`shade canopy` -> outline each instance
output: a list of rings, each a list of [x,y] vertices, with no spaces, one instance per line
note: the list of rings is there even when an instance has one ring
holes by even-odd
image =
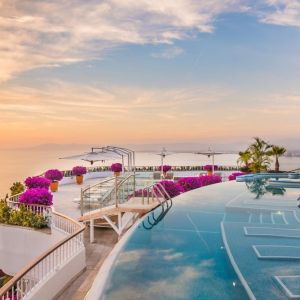
[[[69,156],[61,158],[62,159],[76,160],[80,160],[87,161],[91,163],[98,161],[101,161],[112,160],[120,158],[120,155],[117,154],[112,152],[94,151],[90,151],[92,152],[86,152],[81,154]]]
[[[154,154],[157,155],[158,155],[162,157],[166,157],[166,156],[174,154],[175,153],[167,151],[164,147],[161,152],[157,153]]]
[[[208,151],[203,151],[195,152],[195,154],[205,155],[209,157],[212,156],[216,155],[225,154],[221,152],[212,151],[209,147]]]

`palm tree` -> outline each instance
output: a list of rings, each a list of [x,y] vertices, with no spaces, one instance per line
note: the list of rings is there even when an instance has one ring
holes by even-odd
[[[279,172],[279,166],[280,168],[279,161],[279,157],[283,156],[285,154],[286,150],[285,148],[280,146],[274,145],[272,145],[272,147],[270,151],[270,155],[273,156],[275,156],[275,172]]]
[[[254,138],[255,142],[250,145],[248,149],[251,154],[251,157],[252,161],[250,167],[251,171],[255,172],[255,173],[263,171],[266,171],[270,165],[270,151],[271,145],[270,145],[259,137]]]
[[[239,154],[239,159],[238,157],[237,163],[239,164],[244,168],[248,170],[250,165],[251,155],[250,151],[248,150],[244,151],[241,151],[237,154]]]

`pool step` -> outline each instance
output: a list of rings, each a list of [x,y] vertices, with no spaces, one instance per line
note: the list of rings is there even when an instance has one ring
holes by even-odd
[[[248,223],[255,224],[273,224],[284,225],[288,225],[289,223],[285,215],[285,212],[277,212],[273,211],[275,212],[268,212],[254,213],[250,213],[249,216]]]

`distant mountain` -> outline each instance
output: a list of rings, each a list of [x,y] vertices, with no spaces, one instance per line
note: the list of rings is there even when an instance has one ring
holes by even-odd
[[[209,148],[214,151],[229,153],[238,153],[238,152],[246,149],[252,141],[251,136],[250,138],[224,139],[209,139],[197,142],[169,142],[141,143],[119,144],[115,143],[110,145],[123,147],[142,152],[157,152],[161,151],[163,147],[167,149],[167,151],[174,152],[186,152],[207,151]],[[107,145],[105,144],[78,144],[74,143],[68,144],[48,143],[50,144],[44,144],[28,147],[19,147],[16,149],[27,150],[66,150],[83,152],[90,151],[92,147],[102,147]],[[281,145],[287,148],[289,155],[298,156],[300,153],[300,137],[290,138],[269,138],[262,137],[267,141],[273,144]]]

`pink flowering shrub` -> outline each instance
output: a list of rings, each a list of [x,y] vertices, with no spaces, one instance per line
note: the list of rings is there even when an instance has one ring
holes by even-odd
[[[201,183],[200,177],[182,177],[184,178],[180,178],[177,182],[177,184],[181,186],[185,192],[188,191],[198,188],[202,186]]]
[[[183,188],[175,182],[170,180],[163,180],[158,183],[163,186],[165,190],[171,198],[177,196],[183,192],[184,192]],[[160,191],[159,187],[157,187],[157,192],[158,190]],[[164,195],[167,199],[167,195],[165,194]]]
[[[50,185],[51,181],[49,179],[42,177],[38,176],[35,176],[31,177],[27,177],[24,183],[28,189],[37,188],[43,188],[48,189]]]
[[[167,172],[171,170],[173,168],[169,165],[163,165],[159,167],[159,171]]]
[[[210,176],[204,175],[197,177],[186,177],[180,178],[177,182],[177,184],[181,186],[185,192],[198,188],[209,185],[221,182],[222,180],[220,176],[214,175]]]
[[[77,166],[73,167],[72,171],[72,175],[76,176],[80,176],[86,174],[87,172],[87,168],[83,166]]]
[[[52,199],[53,201],[53,196],[47,189],[43,188],[34,188],[26,190],[24,193],[21,194],[19,198],[19,202],[26,204],[34,204],[50,206],[53,204]]]
[[[212,170],[214,166],[214,170],[218,170],[218,166],[216,165],[212,166],[214,165],[206,165],[202,168],[207,171],[212,171]]]
[[[57,169],[51,169],[47,171],[46,170],[44,177],[52,181],[60,181],[63,177],[63,172]]]
[[[229,181],[234,180],[237,178],[235,177],[241,176],[247,174],[243,172],[233,172],[233,173],[229,175],[228,179]]]
[[[117,172],[121,172],[122,170],[122,164],[120,163],[116,163],[112,164],[110,168],[112,170],[110,171]]]

